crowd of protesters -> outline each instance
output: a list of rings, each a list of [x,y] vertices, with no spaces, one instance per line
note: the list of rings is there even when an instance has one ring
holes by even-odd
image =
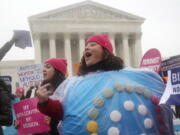
[[[87,134],[96,135],[121,135],[119,134],[128,135],[141,135],[149,134],[154,135],[173,135],[173,132],[171,112],[167,105],[159,105],[158,100],[161,96],[165,87],[162,79],[157,74],[150,71],[130,68],[125,66],[123,60],[113,54],[113,50],[112,45],[107,35],[100,34],[98,35],[91,35],[87,40],[85,44],[85,49],[79,67],[79,71],[76,76],[66,78],[67,74],[67,66],[66,59],[60,58],[50,58],[44,62],[43,73],[44,79],[40,86],[32,86],[25,94],[25,90],[22,88],[17,88],[15,94],[16,95],[13,99],[10,92],[6,89],[6,84],[0,79],[0,126],[14,126],[16,131],[15,135],[21,123],[13,116],[14,113],[12,104],[31,97],[37,97],[39,102],[37,106],[40,112],[46,115],[45,120],[50,126],[51,128],[50,132],[36,133],[32,135],[83,135]],[[122,119],[117,125],[118,128],[107,129],[107,126],[116,125],[112,122],[106,123],[108,119],[108,112],[113,111],[112,107],[115,107],[116,111],[116,116],[114,121],[117,122],[119,112],[122,111],[121,114]],[[139,112],[143,117],[139,117],[137,114],[136,107],[140,104],[143,109]],[[142,118],[147,115],[152,119],[147,119],[147,123],[144,121],[144,127],[142,127]],[[0,129],[0,135],[3,135],[2,127]],[[104,105],[106,101],[111,106]],[[4,133],[4,135],[11,135],[10,133]],[[100,117],[100,112],[105,117]],[[149,89],[143,91],[142,88]],[[121,104],[118,106],[117,101]],[[137,90],[137,86],[141,86]],[[15,101],[15,98],[20,99]],[[104,111],[100,111],[101,108]]]

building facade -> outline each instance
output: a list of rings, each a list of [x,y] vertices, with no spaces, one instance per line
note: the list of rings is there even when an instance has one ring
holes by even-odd
[[[28,65],[41,63],[45,60],[49,58],[58,57],[65,57],[68,61],[68,73],[70,76],[76,73],[76,66],[79,63],[82,56],[85,45],[85,42],[88,36],[92,34],[99,34],[101,33],[108,34],[111,41],[113,45],[114,54],[121,57],[124,61],[125,65],[129,66],[138,67],[139,65],[142,53],[141,44],[141,26],[145,19],[120,10],[115,9],[101,4],[89,0],[82,2],[78,3],[68,6],[50,11],[36,15],[32,16],[28,18],[31,32],[32,34],[35,52],[35,60],[29,61],[20,61],[0,62],[0,75],[8,75],[12,76],[12,85],[14,90],[18,81],[17,74],[17,70],[16,70],[18,66]]]
[[[114,53],[122,58],[127,66],[138,67],[142,53],[141,44],[141,36],[142,34],[141,29],[141,25],[144,21],[144,18],[139,17],[116,9],[88,0],[83,2],[72,5],[51,11],[43,13],[29,17],[29,22],[32,35],[34,41],[35,53],[35,63],[40,63],[48,58],[57,57],[65,57],[68,61],[68,71],[69,75],[73,75],[75,72],[75,65],[80,62],[85,45],[85,41],[89,35],[94,34],[99,34],[101,33],[108,34],[111,41],[113,45]]]

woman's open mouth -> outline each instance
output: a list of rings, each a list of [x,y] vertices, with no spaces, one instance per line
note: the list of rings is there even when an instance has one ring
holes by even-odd
[[[90,52],[86,52],[84,56],[86,57],[84,58],[87,58],[91,56],[92,54]]]

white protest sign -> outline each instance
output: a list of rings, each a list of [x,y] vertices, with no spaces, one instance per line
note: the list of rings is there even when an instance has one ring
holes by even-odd
[[[40,85],[40,84],[43,79],[43,74],[42,69],[43,71],[43,65],[41,64],[35,64],[33,65],[21,66],[17,68],[17,72],[19,79],[20,87],[22,87],[26,90],[31,86],[33,86]]]

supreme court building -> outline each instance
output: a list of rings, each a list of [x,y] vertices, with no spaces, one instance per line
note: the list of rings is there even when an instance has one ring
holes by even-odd
[[[76,73],[78,63],[79,63],[82,56],[85,45],[85,41],[89,35],[96,33],[97,34],[103,33],[108,34],[111,41],[112,42],[115,55],[120,56],[124,61],[126,66],[138,67],[139,65],[142,53],[141,44],[141,38],[142,34],[141,29],[141,25],[144,21],[144,18],[139,17],[135,15],[95,2],[90,0],[86,0],[86,1],[78,3],[57,9],[36,15],[34,15],[28,18],[30,29],[32,36],[34,45],[35,53],[35,60],[4,61],[0,62],[0,75],[10,75],[12,78],[12,86],[14,91],[18,81],[17,72],[17,66],[31,65],[37,63],[43,63],[45,59],[56,57],[65,57],[68,61],[68,73],[70,76]]]
[[[144,21],[144,18],[139,17],[123,11],[112,8],[90,0],[85,1],[68,6],[50,11],[29,17],[29,23],[34,43],[35,51],[35,63],[41,63],[45,60],[49,58],[58,57],[65,57],[68,61],[68,74],[72,76],[76,69],[76,65],[79,63],[82,56],[85,45],[85,41],[89,35],[96,33],[97,34],[103,33],[108,34],[111,41],[112,42],[115,55],[119,56],[124,59],[125,65],[129,66],[138,67],[142,53],[141,44],[141,36],[142,34],[141,29],[141,25]]]

